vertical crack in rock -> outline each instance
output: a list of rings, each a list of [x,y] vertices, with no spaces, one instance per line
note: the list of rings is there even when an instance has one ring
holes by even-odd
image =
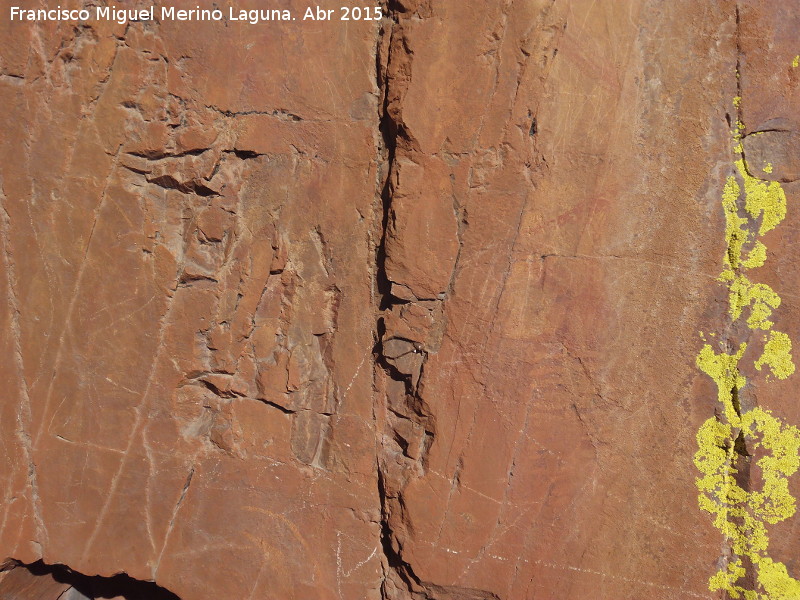
[[[738,3],[735,8],[736,38],[736,124],[731,124],[734,160],[721,195],[727,245],[719,281],[725,283],[728,293],[729,322],[720,340],[705,344],[696,358],[697,367],[714,381],[721,410],[704,422],[697,435],[698,448],[694,462],[702,475],[697,481],[700,508],[714,516],[714,524],[724,536],[718,571],[709,579],[709,591],[721,591],[726,598],[800,598],[800,582],[788,573],[787,566],[770,557],[768,527],[793,516],[796,511],[796,499],[791,495],[788,480],[799,468],[800,428],[787,424],[757,404],[747,383],[754,375],[743,368],[741,363],[749,346],[762,354],[752,364],[757,372],[767,365],[772,377],[785,380],[795,372],[789,334],[773,329],[773,312],[781,306],[781,297],[766,283],[751,281],[747,271],[764,266],[768,257],[766,245],[760,238],[778,226],[786,216],[787,198],[779,182],[762,182],[747,171],[743,151],[743,139],[746,128],[743,117],[741,73],[742,61],[740,13]],[[753,479],[752,466],[757,466],[760,477]]]
[[[735,435],[732,446],[728,451],[729,461],[729,467],[733,474],[734,482],[749,495],[752,491],[751,478],[751,457],[744,431],[740,429]],[[742,67],[742,34],[740,6],[738,0],[734,6],[735,30],[735,50],[736,54],[735,69],[735,77],[736,95],[734,105],[736,112],[736,118],[733,128],[738,136],[744,135],[744,118],[742,104],[742,92],[743,88],[741,79]],[[731,561],[741,560],[745,563],[744,585],[752,590],[756,584],[753,574],[753,566],[750,562],[748,557],[741,557],[737,551],[735,541],[725,536],[722,547],[721,564]],[[732,404],[737,417],[742,417],[742,395],[736,384],[732,385],[730,391]],[[736,198],[736,208],[737,213],[745,211],[744,200],[741,196]],[[757,233],[752,223],[747,223],[748,237],[756,237]],[[729,246],[728,259],[737,263],[739,256],[731,256],[731,247]],[[750,341],[746,331],[747,338],[744,342]]]
[[[378,436],[378,491],[381,504],[381,537],[385,572],[381,590],[384,600],[497,600],[498,596],[485,591],[453,586],[443,586],[422,580],[403,555],[403,536],[414,533],[404,503],[403,491],[410,481],[426,474],[428,452],[436,437],[436,421],[424,391],[424,368],[429,353],[438,352],[444,327],[443,304],[452,284],[461,241],[463,210],[453,199],[446,210],[452,211],[453,225],[458,247],[442,256],[446,276],[415,278],[403,237],[400,211],[409,209],[398,204],[398,198],[409,198],[400,171],[409,172],[409,179],[424,179],[424,168],[414,160],[422,152],[403,118],[403,101],[412,73],[412,53],[406,33],[409,21],[425,19],[432,14],[432,7],[423,0],[389,0],[384,10],[385,18],[378,37],[376,74],[380,97],[379,132],[379,179],[376,192],[382,209],[380,240],[376,253],[375,285],[378,293],[375,356],[378,382],[376,412],[380,412]]]
[[[378,36],[376,56],[376,79],[380,90],[378,124],[381,145],[378,159],[380,163],[376,194],[380,203],[380,238],[376,250],[376,260],[375,283],[378,295],[378,310],[383,311],[391,308],[395,302],[390,292],[391,284],[386,274],[386,245],[391,205],[391,186],[390,179],[394,168],[398,138],[397,124],[389,113],[390,96],[389,69],[395,66],[393,61],[399,58],[397,52],[393,52],[394,38],[398,25],[400,8],[397,2],[390,0],[384,7],[385,18]],[[386,432],[377,430],[379,440],[377,445],[378,491],[381,507],[381,544],[384,555],[384,580],[381,587],[382,597],[387,600],[397,598],[399,594],[418,586],[419,582],[410,566],[402,558],[392,526],[392,516],[401,506],[397,494],[388,488],[386,459]],[[381,339],[385,331],[384,321],[379,312],[377,316],[376,343],[376,359],[380,376],[383,349]],[[382,401],[376,409],[388,413]]]
[[[396,537],[396,528],[403,526],[402,481],[404,473],[391,469],[389,454],[401,456],[408,453],[408,442],[397,429],[390,424],[390,419],[407,422],[410,429],[417,420],[417,411],[410,410],[409,399],[413,405],[413,384],[397,367],[397,359],[403,359],[410,347],[413,354],[419,353],[411,341],[395,340],[394,346],[406,346],[387,356],[387,345],[383,341],[386,331],[385,318],[379,314],[377,320],[377,361],[393,391],[381,402],[385,420],[384,431],[379,431],[378,482],[381,507],[381,542],[385,558],[385,572],[381,595],[387,600],[409,596],[411,590],[420,590],[420,581],[409,564],[403,560],[401,547]],[[393,296],[391,292],[392,284],[386,273],[386,252],[393,188],[391,180],[396,170],[398,138],[405,135],[402,124],[397,118],[399,87],[398,79],[410,77],[410,57],[400,24],[401,14],[405,8],[400,2],[390,0],[385,9],[388,19],[383,25],[378,42],[378,61],[376,74],[381,95],[381,110],[379,121],[382,143],[382,179],[378,191],[382,207],[381,238],[376,257],[377,263],[376,284],[379,295],[379,311],[389,311],[405,302]],[[421,361],[417,359],[417,381],[421,370]]]

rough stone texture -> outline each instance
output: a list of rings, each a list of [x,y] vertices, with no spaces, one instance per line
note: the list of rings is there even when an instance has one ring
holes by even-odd
[[[19,64],[5,63],[2,87],[2,174],[5,321],[3,381],[13,382],[3,409],[6,510],[0,545],[15,560],[65,564],[85,574],[125,572],[138,579],[154,579],[183,598],[378,597],[382,576],[371,362],[374,332],[374,262],[381,212],[377,189],[375,25],[305,24],[276,37],[273,26],[177,24],[11,26],[4,21],[4,35],[28,53]]]
[[[769,238],[770,257],[759,278],[783,293],[779,329],[800,340],[800,280],[797,276],[800,69],[792,67],[800,15],[794,2],[651,0],[390,0],[382,22],[245,24],[165,23],[18,24],[6,20],[11,0],[0,0],[0,298],[2,483],[0,558],[65,565],[79,573],[154,581],[186,600],[217,598],[448,600],[715,598],[707,582],[727,553],[725,541],[697,505],[694,434],[716,409],[715,389],[694,366],[701,331],[722,331],[728,322],[726,289],[716,280],[726,246],[720,193],[731,168],[732,99],[740,94],[747,168],[784,185],[791,206],[785,224]],[[800,424],[792,379],[765,387],[754,374],[751,394],[789,423]],[[775,527],[776,550],[793,575],[800,577],[796,517]],[[306,3],[284,0],[275,4],[302,14]]]
[[[70,585],[58,582],[51,574],[35,574],[25,568],[13,568],[0,574],[0,600],[16,600],[23,598],[34,600],[52,600],[56,598],[64,598],[64,600],[73,600],[64,597],[64,593],[70,589]]]

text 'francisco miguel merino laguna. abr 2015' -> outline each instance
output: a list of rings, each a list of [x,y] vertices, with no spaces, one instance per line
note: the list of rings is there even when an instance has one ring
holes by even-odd
[[[345,21],[356,20],[369,21],[380,20],[383,16],[382,10],[379,6],[367,7],[342,7],[338,9],[323,9],[317,6],[308,6],[303,12],[299,20],[289,9],[251,9],[228,7],[227,12],[219,9],[201,9],[199,6],[193,9],[177,9],[171,6],[167,6],[131,9],[117,7],[112,5],[80,9],[66,9],[59,6],[49,9],[28,9],[15,6],[10,7],[10,20],[31,22],[52,21],[113,21],[123,25],[135,21],[220,21],[245,22],[251,24],[273,21],[329,21],[336,20]]]

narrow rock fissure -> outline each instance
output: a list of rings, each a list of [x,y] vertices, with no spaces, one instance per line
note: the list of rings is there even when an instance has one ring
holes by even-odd
[[[397,2],[390,0],[383,9],[388,21],[383,24],[377,40],[376,61],[376,80],[381,94],[378,125],[382,145],[380,149],[382,164],[378,191],[381,209],[380,240],[376,252],[376,287],[378,294],[378,313],[376,321],[376,343],[374,355],[377,364],[387,377],[404,385],[406,393],[413,393],[411,381],[389,363],[384,355],[383,341],[386,331],[385,322],[380,313],[409,302],[391,295],[392,284],[386,272],[386,241],[391,215],[392,190],[391,177],[394,170],[398,138],[402,133],[402,127],[391,117],[389,109],[389,71],[392,61],[392,37],[398,24],[398,11],[403,9]],[[421,588],[421,583],[410,564],[402,558],[401,549],[390,522],[393,511],[397,511],[402,501],[398,493],[387,490],[387,475],[382,464],[382,457],[378,455],[378,494],[381,506],[381,545],[387,570],[381,588],[382,597],[387,600],[397,597],[397,588],[402,587],[407,596],[412,590]],[[384,55],[381,51],[385,36],[389,36],[388,48]],[[397,444],[405,451],[399,436],[392,436]],[[401,417],[402,410],[398,410],[394,413]]]
[[[378,310],[384,310],[390,307],[397,299],[391,296],[391,283],[386,273],[386,238],[390,216],[391,200],[391,191],[390,176],[395,160],[398,132],[395,124],[388,111],[388,69],[391,58],[389,49],[386,56],[382,56],[381,47],[385,36],[389,36],[391,46],[391,38],[394,27],[397,21],[390,3],[384,10],[391,21],[391,25],[383,25],[378,36],[376,54],[376,77],[378,88],[381,93],[378,119],[379,139],[382,144],[380,151],[382,163],[378,193],[381,205],[381,237],[377,248],[376,259],[376,284],[379,300]],[[379,339],[382,332],[378,331]],[[386,64],[382,64],[385,57]]]
[[[735,33],[736,55],[736,96],[741,99],[742,95],[741,70],[741,60],[743,54],[741,40],[741,21],[739,4],[738,1],[735,5]],[[742,106],[740,101],[737,107],[737,118],[738,122],[742,123]]]
[[[389,114],[388,68],[391,61],[391,37],[397,23],[396,8],[390,1],[383,10],[389,21],[382,25],[377,41],[376,56],[376,76],[378,87],[381,93],[378,119],[379,139],[382,144],[380,151],[382,161],[378,192],[381,212],[380,239],[376,252],[375,283],[378,295],[378,313],[376,321],[376,331],[375,360],[388,376],[394,379],[399,375],[388,369],[382,355],[382,342],[386,328],[381,312],[391,308],[398,300],[391,295],[391,283],[386,272],[386,241],[391,209],[391,175],[395,160],[398,131],[394,121]],[[381,546],[386,570],[381,587],[381,597],[387,600],[394,596],[393,589],[399,583],[408,590],[419,586],[419,581],[410,565],[403,560],[390,523],[392,504],[395,499],[388,492],[381,457],[377,456],[378,494],[381,507]],[[389,48],[383,56],[382,49],[384,36],[389,36]]]
[[[403,560],[387,518],[386,519],[385,508],[389,501],[384,483],[384,476],[379,468],[378,475],[378,486],[381,503],[384,508],[381,523],[381,545],[386,561],[387,566],[394,571],[407,586],[409,589],[420,585],[420,579],[415,575],[412,566]],[[382,587],[382,597],[388,600],[391,596],[387,586],[387,581],[385,577]]]
[[[726,119],[729,129],[737,131],[742,121],[742,87],[740,78],[742,49],[741,44],[741,27],[738,0],[734,7],[735,30],[734,34],[736,58],[735,63],[735,82],[736,90],[734,107],[736,112],[732,123],[729,114],[726,111]],[[733,463],[732,467],[736,468],[736,463],[741,462],[742,455],[743,437],[740,431],[733,444],[733,456],[728,453],[728,460]],[[721,551],[719,562],[726,565],[731,557],[735,557],[734,549],[730,539],[723,536]],[[731,399],[736,415],[741,416],[741,408],[737,385],[733,385],[731,391]],[[737,264],[738,257],[730,244],[726,250],[728,261],[732,264]],[[730,598],[726,590],[722,595],[726,600]]]
[[[417,142],[402,119],[402,101],[411,73],[412,52],[407,40],[406,21],[424,17],[430,7],[413,1],[389,0],[384,7],[385,18],[377,39],[376,64],[376,81],[379,92],[378,136],[379,144],[379,175],[376,192],[381,213],[376,217],[380,222],[379,242],[375,252],[375,281],[377,312],[375,322],[375,344],[373,353],[377,377],[382,378],[384,386],[377,385],[376,410],[384,414],[384,429],[377,431],[378,495],[381,507],[380,536],[384,567],[381,595],[384,600],[498,600],[496,595],[486,591],[458,586],[442,586],[423,579],[404,556],[403,545],[413,531],[403,493],[409,482],[424,475],[428,467],[428,455],[436,435],[436,423],[424,391],[425,366],[429,353],[437,351],[444,322],[443,306],[448,293],[422,299],[400,281],[393,281],[387,271],[388,239],[392,232],[394,214],[393,198],[399,185],[398,176],[399,161],[407,154],[419,151]],[[426,315],[428,326],[415,332],[412,340],[398,328],[408,314]],[[455,218],[464,220],[463,208],[454,205]]]
[[[173,176],[165,174],[152,178],[147,178],[148,183],[154,184],[167,190],[175,190],[187,194],[194,194],[202,197],[219,196],[219,193],[204,185],[196,181],[180,182]]]

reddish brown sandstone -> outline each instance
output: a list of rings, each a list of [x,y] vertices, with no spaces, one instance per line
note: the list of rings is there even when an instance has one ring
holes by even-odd
[[[796,262],[799,69],[793,68],[798,24],[792,2],[612,0],[389,0],[381,22],[197,23],[10,23],[8,1],[0,0],[0,241],[2,354],[0,558],[65,565],[79,573],[154,581],[186,600],[217,598],[444,600],[712,598],[707,582],[725,551],[724,541],[697,504],[693,457],[697,429],[715,410],[715,391],[693,364],[701,330],[720,330],[726,322],[725,290],[716,280],[725,246],[719,197],[731,163],[732,98],[740,94],[745,133],[749,160],[775,163],[770,178],[783,181],[791,205],[761,278],[783,294],[779,328],[799,340]],[[763,400],[789,423],[800,423],[791,380],[763,392]],[[800,577],[794,519],[780,525],[780,559]],[[306,3],[282,0],[276,4],[302,16]]]

